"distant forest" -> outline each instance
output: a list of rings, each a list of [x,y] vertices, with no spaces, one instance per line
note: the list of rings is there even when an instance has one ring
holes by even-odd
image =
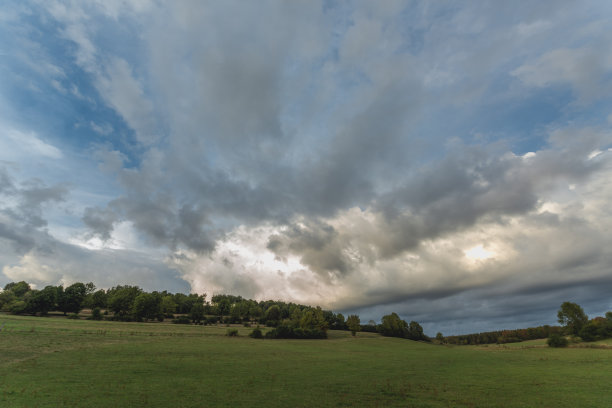
[[[354,336],[360,331],[378,333],[385,336],[445,344],[468,345],[521,342],[527,340],[550,338],[555,343],[563,335],[580,336],[585,342],[612,337],[612,312],[608,312],[605,318],[599,317],[590,320],[578,304],[567,302],[563,303],[558,313],[558,321],[565,326],[541,326],[533,328],[495,331],[445,337],[439,332],[433,339],[425,335],[420,324],[415,321],[407,322],[394,313],[382,317],[380,325],[373,321],[362,324],[358,315],[347,316],[317,307],[271,300],[257,301],[232,295],[218,294],[208,300],[206,295],[160,292],[147,292],[137,286],[121,285],[105,290],[96,288],[93,283],[75,283],[67,287],[50,285],[40,290],[33,289],[26,281],[8,283],[0,294],[0,311],[15,314],[46,316],[53,312],[62,313],[69,318],[78,319],[148,322],[159,322],[170,321],[176,324],[188,324],[209,325],[223,324],[264,325],[273,329],[266,333],[267,338],[327,338],[327,330],[348,330]],[[252,333],[253,337],[264,337],[257,327]]]

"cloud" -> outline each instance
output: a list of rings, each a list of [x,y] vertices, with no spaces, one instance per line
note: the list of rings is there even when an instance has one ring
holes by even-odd
[[[90,127],[97,133],[105,136],[110,135],[113,131],[113,126],[108,123],[106,123],[98,124],[92,121],[90,121]]]
[[[22,132],[15,129],[10,129],[5,131],[5,136],[9,139],[5,139],[3,150],[6,152],[11,151],[14,156],[16,150],[21,154],[36,155],[52,159],[62,159],[63,155],[62,151],[56,147],[40,139],[36,133],[32,132]]]
[[[527,85],[538,87],[546,87],[558,84],[571,86],[582,102],[605,96],[611,87],[608,77],[612,69],[612,60],[609,56],[609,50],[586,47],[581,48],[560,48],[547,52],[535,61],[521,65],[511,73]]]
[[[473,327],[486,327],[488,321],[509,322],[527,320],[528,305],[542,317],[575,287],[580,300],[595,284],[606,286],[610,255],[605,230],[609,223],[610,133],[606,95],[610,66],[605,19],[573,1],[556,8],[534,2],[509,6],[469,4],[458,6],[420,2],[351,3],[279,2],[244,3],[58,2],[45,2],[30,20],[24,10],[8,13],[7,38],[22,38],[28,52],[20,53],[24,65],[36,66],[30,53],[40,59],[39,70],[22,74],[14,65],[11,78],[34,90],[15,101],[31,101],[44,89],[56,103],[44,105],[54,113],[41,117],[45,131],[31,132],[17,112],[28,111],[26,102],[10,110],[17,129],[25,129],[4,140],[7,147],[23,145],[14,161],[40,175],[25,183],[0,172],[0,193],[6,201],[0,213],[0,247],[8,254],[3,262],[10,276],[30,276],[42,283],[37,267],[55,281],[85,278],[79,270],[87,261],[98,265],[89,274],[101,283],[130,276],[130,281],[177,285],[177,275],[195,291],[228,292],[261,299],[274,298],[322,305],[379,318],[375,313],[398,311],[435,326],[457,330],[474,316]],[[26,159],[34,155],[48,161],[63,158],[64,172],[34,166]],[[104,146],[87,143],[92,131],[104,137]],[[510,318],[503,315],[515,301],[518,305]],[[573,90],[558,98],[556,90]],[[57,215],[69,207],[70,217]]]
[[[124,60],[120,58],[113,58],[105,67],[105,73],[98,75],[97,88],[100,93],[115,110],[120,113],[130,127],[134,130],[139,141],[145,145],[149,145],[156,141],[159,136],[155,124],[152,104],[145,96],[141,84],[134,78],[132,70],[128,63]]]
[[[31,179],[18,184],[6,168],[0,167],[0,179],[2,183],[0,187],[0,195],[4,204],[0,208],[0,238],[11,244],[18,253],[25,253],[38,245],[38,238],[46,236],[44,229],[47,225],[47,221],[44,217],[44,208],[50,204],[64,201],[69,189],[63,185],[48,186],[38,179]]]

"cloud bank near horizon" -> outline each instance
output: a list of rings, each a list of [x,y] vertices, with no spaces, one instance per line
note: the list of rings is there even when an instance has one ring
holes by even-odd
[[[103,2],[12,2],[0,13],[2,44],[0,108],[6,114],[0,120],[0,257],[3,281],[26,280],[39,285],[91,281],[102,287],[123,283],[158,289],[235,294],[258,299],[282,299],[360,313],[362,321],[395,311],[431,331],[458,332],[554,323],[554,312],[565,299],[582,303],[588,312],[597,313],[612,309],[611,199],[612,155],[612,70],[609,5],[565,2],[494,6],[478,2],[452,6],[422,2],[347,3],[337,2]]]

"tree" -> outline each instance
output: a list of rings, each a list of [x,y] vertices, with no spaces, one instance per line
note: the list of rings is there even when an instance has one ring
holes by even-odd
[[[583,310],[578,304],[570,302],[563,302],[557,314],[558,318],[558,322],[563,325],[568,333],[574,335],[578,335],[583,326],[587,324],[588,320],[588,316],[584,312]]]
[[[391,313],[393,314],[383,316],[381,325],[379,327],[379,331],[383,336],[394,337],[405,337],[408,331],[408,324],[403,320],[395,313]]]
[[[278,305],[272,305],[266,310],[265,315],[266,325],[276,325],[280,319],[281,318],[281,314],[280,309]]]
[[[126,285],[127,286],[118,286],[113,288],[108,291],[108,308],[117,316],[124,317],[131,313],[135,298],[143,291],[139,287]]]
[[[342,313],[339,313],[332,316],[332,322],[330,326],[330,328],[337,330],[347,330],[348,328],[346,323],[345,318]]]
[[[12,291],[8,290],[3,290],[5,291],[0,292],[0,310],[4,311],[8,309],[9,305],[15,301],[16,297]]]
[[[173,298],[173,296],[169,295],[167,295],[162,297],[161,306],[161,310],[163,314],[169,317],[170,317],[176,312],[177,306]]]
[[[189,314],[190,317],[193,323],[198,324],[203,320],[205,315],[204,312],[204,306],[202,302],[196,302],[198,303],[194,303]]]
[[[600,326],[596,321],[592,320],[585,324],[578,333],[582,340],[586,342],[591,342],[600,339]]]
[[[106,308],[107,306],[107,301],[108,297],[106,292],[102,289],[96,291],[89,295],[87,296],[91,299],[89,306],[92,308]]]
[[[16,297],[20,298],[27,292],[31,290],[31,289],[30,285],[26,282],[25,281],[21,281],[16,283],[14,282],[8,283],[4,288],[5,291],[11,291]]]
[[[160,307],[161,301],[161,297],[158,292],[150,293],[143,292],[137,295],[134,300],[132,308],[132,315],[137,321],[141,321],[143,319],[154,319],[160,316],[161,309]]]
[[[229,299],[225,298],[222,298],[219,303],[218,301],[217,308],[217,312],[220,317],[225,316],[229,314],[231,309],[231,304]]]
[[[42,315],[46,315],[50,310],[54,310],[57,300],[58,288],[54,286],[47,286],[42,290],[36,290],[30,291],[30,295],[26,301],[26,309],[27,313],[34,314],[39,313]]]
[[[351,332],[352,336],[356,336],[356,332],[361,331],[360,317],[356,315],[349,315],[346,320],[346,324]]]
[[[84,300],[87,293],[87,287],[83,283],[77,282],[63,290],[60,289],[58,292],[58,304],[59,310],[63,312],[65,316],[67,313],[78,313],[82,309],[82,305]]]
[[[424,335],[423,329],[418,322],[414,321],[411,321],[408,326],[408,331],[406,335],[407,338],[413,340],[417,341],[422,340],[428,340],[427,336]]]

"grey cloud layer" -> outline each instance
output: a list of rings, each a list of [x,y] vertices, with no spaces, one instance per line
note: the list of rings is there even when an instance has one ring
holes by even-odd
[[[103,100],[133,130],[136,141],[132,151],[120,151],[120,144],[101,146],[96,153],[102,172],[118,179],[124,194],[84,210],[82,221],[100,239],[111,242],[118,226],[128,222],[148,245],[170,250],[169,264],[178,269],[197,291],[209,285],[251,296],[268,296],[269,288],[309,300],[331,296],[328,305],[351,308],[393,305],[434,322],[424,308],[416,307],[420,300],[438,301],[440,312],[465,304],[495,310],[481,318],[498,318],[506,303],[495,300],[495,290],[517,299],[532,290],[557,302],[570,284],[589,288],[589,282],[604,282],[611,256],[591,214],[602,215],[601,225],[609,225],[609,215],[600,211],[609,189],[594,189],[609,173],[610,126],[599,119],[587,124],[570,120],[585,106],[602,100],[611,86],[609,48],[604,22],[575,3],[503,5],[476,2],[448,9],[444,4],[395,2],[343,4],[307,2],[207,3],[185,1],[137,6],[133,4],[49,4],[50,15],[57,20],[63,37],[75,45],[74,62],[86,72]],[[479,124],[508,105],[517,105],[550,86],[574,92],[559,121],[536,129],[517,126],[519,135],[480,134]],[[63,199],[66,187],[20,186],[19,198],[24,202],[21,227],[0,229],[10,242],[27,249],[33,236],[24,229],[44,227],[40,205]],[[301,266],[292,271],[249,272],[250,259],[235,248],[246,245],[250,233],[258,251],[272,253],[281,266],[297,258]],[[102,41],[121,20],[140,28],[138,40],[121,48]],[[467,262],[464,250],[489,242],[508,258]],[[570,247],[554,237],[572,238],[571,231],[583,238]],[[525,143],[536,153],[525,155],[521,141],[538,138],[540,143]],[[0,189],[14,195],[9,179],[0,178]],[[102,15],[109,26],[85,24]],[[549,201],[561,208],[554,212],[542,210]],[[537,270],[537,279],[522,270]],[[542,253],[550,257],[548,264],[541,261]],[[308,288],[317,295],[307,299]],[[129,164],[126,155],[138,158]]]

